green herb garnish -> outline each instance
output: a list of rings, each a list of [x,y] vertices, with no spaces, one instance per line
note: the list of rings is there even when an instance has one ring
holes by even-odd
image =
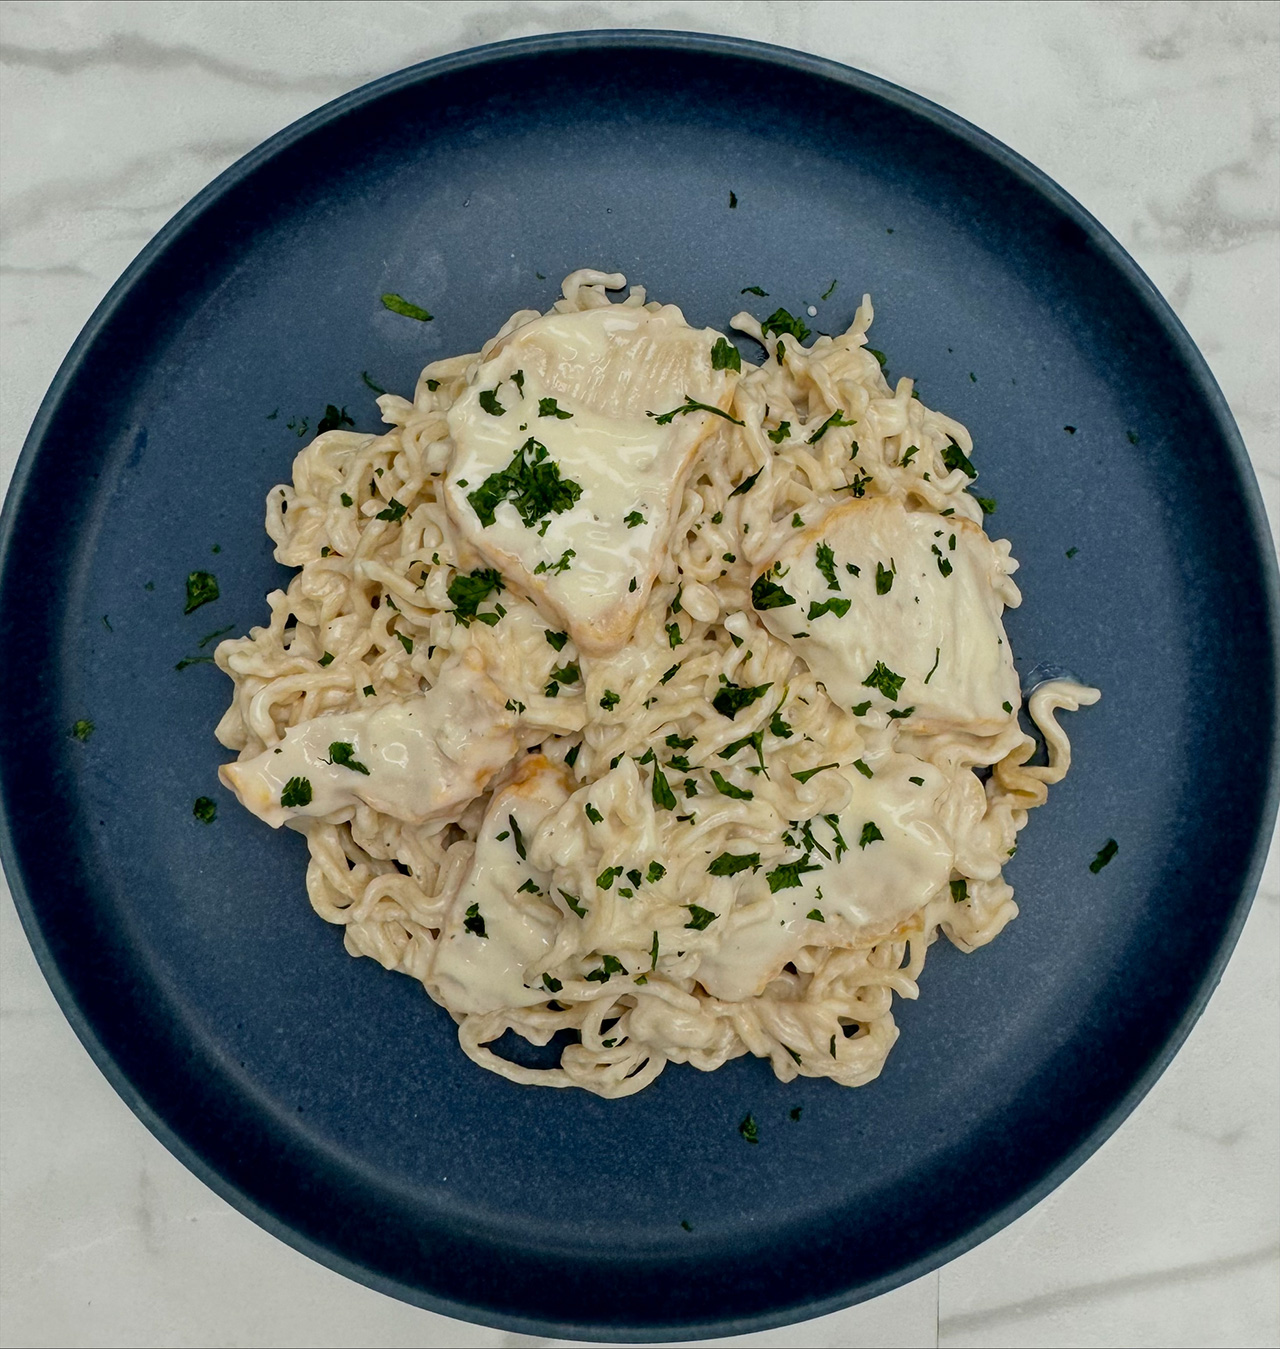
[[[576,556],[576,551],[570,548],[565,550],[553,564],[545,560],[538,563],[534,568],[534,574],[557,574],[562,573],[570,568],[570,560]]]
[[[743,422],[716,406],[699,402],[686,395],[685,403],[663,414],[657,414],[649,410],[646,415],[653,418],[658,425],[669,425],[676,416],[688,414],[697,411],[704,411],[720,417],[736,425],[743,426]]]
[[[863,826],[858,845],[861,849],[865,849],[869,843],[883,840],[884,836],[876,824],[872,821],[866,821]]]
[[[549,416],[559,419],[569,419],[574,415],[570,412],[560,409],[556,398],[552,397],[539,398],[538,417],[545,417]]]
[[[385,308],[400,315],[423,322],[428,322],[432,320],[432,315],[421,307],[406,300],[400,295],[393,293],[384,293],[381,297],[381,302]]]
[[[782,890],[801,886],[801,874],[822,870],[821,866],[810,862],[808,853],[803,858],[795,862],[780,865],[765,873],[771,894]]]
[[[290,777],[281,793],[280,803],[283,808],[290,809],[305,807],[311,803],[313,795],[312,786],[308,778],[300,776]]]
[[[741,372],[741,356],[736,347],[722,336],[717,339],[711,351],[712,370],[723,370],[728,369]]]
[[[345,426],[354,428],[354,421],[347,412],[345,406],[339,408],[332,404],[327,404],[324,415],[318,423],[316,429],[318,434],[333,430],[338,430]]]
[[[353,758],[354,746],[347,742],[332,742],[329,747],[329,761],[332,765],[341,766],[364,775],[368,776],[370,771],[366,766]]]
[[[690,912],[691,920],[683,926],[687,929],[701,931],[706,929],[719,915],[714,912],[695,904],[686,906]]]
[[[957,903],[965,901],[968,897],[967,880],[963,878],[950,880],[949,887],[952,901]]]
[[[1113,839],[1109,839],[1099,851],[1094,859],[1089,865],[1089,870],[1094,874],[1099,873],[1114,857],[1118,850],[1118,843]]]
[[[202,795],[194,801],[192,813],[196,819],[205,824],[210,824],[216,819],[217,805],[215,801]]]
[[[758,868],[760,861],[759,851],[737,856],[726,851],[717,857],[709,864],[708,873],[714,876],[733,876],[745,870]]]
[[[619,694],[611,690],[606,689],[604,694],[599,701],[599,705],[606,710],[610,710],[618,705],[621,699]]]
[[[465,930],[480,938],[487,938],[484,918],[480,915],[478,903],[474,903],[467,908],[463,924]]]
[[[838,410],[827,418],[807,441],[808,444],[815,444],[822,439],[827,430],[837,427],[846,427],[855,425],[857,420],[845,420],[842,411]]]
[[[654,805],[662,809],[674,810],[676,806],[676,799],[661,768],[655,761],[653,765],[652,798]]]
[[[836,575],[834,554],[833,550],[826,541],[822,541],[817,544],[816,555],[816,566],[827,582],[829,590],[840,591],[841,587]]]
[[[950,471],[960,468],[970,479],[976,478],[977,472],[972,463],[954,440],[950,440],[949,444],[943,450],[941,456],[945,466]]]
[[[905,679],[888,668],[882,662],[877,661],[872,671],[862,682],[863,686],[877,689],[891,701],[896,701]],[[855,715],[864,715],[865,713],[855,710]]]
[[[896,565],[891,561],[891,569],[885,569],[882,563],[877,562],[876,583],[876,594],[885,595],[891,590],[896,572]]]
[[[766,433],[771,442],[776,444],[780,444],[789,437],[791,429],[791,425],[789,421],[782,421],[775,430]]]
[[[407,507],[401,503],[393,496],[389,501],[386,508],[376,514],[375,518],[392,522],[398,522],[404,517],[407,511]]]
[[[505,589],[500,573],[495,569],[474,569],[469,576],[456,575],[447,588],[447,596],[454,604],[455,620],[468,627],[473,619],[479,618],[483,621],[491,617],[497,622],[497,615],[478,615],[478,607],[491,593]]]
[[[761,697],[772,687],[772,683],[751,687],[744,687],[725,680],[724,685],[712,700],[712,705],[718,713],[731,719],[736,718],[737,713]]]
[[[833,613],[838,617],[844,617],[850,609],[851,601],[847,598],[835,597],[819,602],[812,602],[806,620],[811,621],[827,613]]]
[[[751,1114],[747,1114],[739,1126],[739,1131],[744,1140],[751,1144],[759,1144],[758,1125]]]
[[[489,475],[481,486],[468,494],[467,498],[484,528],[494,524],[495,509],[502,501],[511,500],[526,527],[531,527],[544,517],[569,510],[582,494],[581,486],[571,480],[561,478],[558,464],[549,460],[547,448],[531,436],[516,452],[506,468]]]
[[[194,571],[188,575],[186,582],[186,603],[183,614],[189,614],[203,605],[218,599],[220,595],[217,579],[212,573],[204,571]]]
[[[753,582],[751,591],[753,607],[759,611],[789,606],[796,603],[795,599],[776,582],[769,578],[769,573],[765,572]]]
[[[761,323],[762,336],[791,334],[801,344],[811,335],[811,331],[800,318],[792,315],[785,308],[780,308]]]
[[[731,783],[721,775],[718,771],[713,769],[711,775],[714,784],[720,793],[734,799],[747,800],[753,799],[754,793],[750,790],[740,788]]]
[[[792,774],[795,780],[802,783],[807,781],[817,774],[828,769],[840,766],[835,762],[825,764],[809,769],[798,772]]]

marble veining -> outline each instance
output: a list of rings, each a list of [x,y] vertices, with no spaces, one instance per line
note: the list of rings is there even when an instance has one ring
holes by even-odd
[[[1254,3],[881,3],[314,3],[10,3],[0,4],[0,319],[0,481],[8,481],[27,427],[67,347],[114,280],[158,228],[216,174],[279,129],[345,91],[423,58],[534,32],[611,27],[665,28],[734,34],[829,55],[913,89],[977,123],[1045,169],[1106,224],[1159,286],[1206,355],[1243,430],[1273,523],[1280,519],[1280,88],[1280,6]],[[1274,846],[1255,905],[1220,987],[1188,1042],[1140,1108],[1082,1169],[1020,1220],[945,1268],[865,1305],[794,1328],[712,1343],[853,1345],[1276,1344],[1280,1231],[1275,1205],[1280,1087],[1276,1075],[1280,862]],[[217,1199],[148,1135],[89,1062],[40,977],[6,891],[0,906],[0,1047],[4,1220],[0,1230],[0,1342],[5,1344],[530,1345],[554,1342],[478,1328],[410,1308],[344,1280],[284,1247]]]

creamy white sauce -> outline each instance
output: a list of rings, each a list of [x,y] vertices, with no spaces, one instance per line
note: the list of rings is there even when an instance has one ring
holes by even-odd
[[[512,580],[560,613],[581,650],[597,653],[615,649],[625,641],[647,597],[663,551],[693,453],[715,417],[698,411],[661,425],[648,412],[662,414],[692,399],[727,406],[735,374],[712,371],[710,353],[719,333],[689,328],[678,310],[669,305],[657,313],[619,307],[545,316],[516,329],[479,368],[448,414],[455,450],[446,474],[446,501],[462,533]],[[526,525],[510,500],[495,507],[493,524],[483,525],[469,498],[492,474],[505,470],[530,437],[545,448],[564,479],[578,484],[582,493],[572,507]],[[548,397],[571,416],[540,415],[539,403]],[[499,416],[482,405],[492,393],[503,410]],[[521,371],[523,388],[511,377]]]
[[[398,820],[417,824],[451,815],[483,791],[492,777],[517,753],[516,716],[505,708],[502,691],[465,657],[445,666],[436,685],[419,697],[402,700],[370,698],[368,708],[313,718],[287,730],[280,744],[253,758],[221,767],[220,776],[245,807],[275,828],[297,815],[346,820],[358,801]],[[281,797],[291,779],[305,779],[312,793],[308,805],[282,807]],[[331,759],[333,744],[351,745],[350,758],[368,770],[366,774]]]
[[[478,835],[472,861],[455,896],[434,951],[430,975],[455,1012],[481,1014],[507,1007],[536,1005],[548,999],[548,990],[540,979],[561,923],[559,911],[549,899],[551,876],[521,856],[510,820],[517,821],[525,847],[546,815],[563,804],[568,794],[565,774],[538,755],[525,760],[518,779],[495,793]],[[520,889],[532,880],[539,893]],[[483,923],[484,937],[475,930]]]
[[[701,960],[697,977],[712,996],[737,1002],[757,995],[805,945],[845,941],[862,945],[889,933],[918,910],[948,881],[954,858],[951,842],[938,825],[936,803],[948,782],[938,769],[909,755],[889,752],[864,760],[875,775],[869,780],[853,766],[837,770],[849,781],[850,802],[837,818],[847,849],[837,862],[833,831],[823,819],[812,824],[813,837],[832,854],[830,860],[815,850],[809,860],[821,869],[800,874],[800,885],[770,893],[764,868],[742,884],[736,906],[726,920],[718,949]],[[866,823],[873,822],[884,838],[859,845]],[[808,917],[815,909],[823,915],[824,923]]]
[[[983,733],[1007,724],[1020,703],[1019,684],[1001,619],[1005,596],[1016,601],[1008,559],[972,523],[926,511],[910,512],[893,500],[869,499],[839,505],[786,543],[775,558],[786,574],[768,573],[796,602],[760,611],[758,616],[776,636],[790,641],[835,702],[848,708],[868,700],[878,711],[916,709],[905,728],[916,730],[960,723]],[[864,683],[878,662],[905,679],[895,700]],[[836,590],[817,566],[819,544],[832,548]],[[850,602],[843,617],[831,611],[810,619],[812,606],[834,600]],[[877,593],[877,566],[895,572],[886,594]],[[952,570],[943,575],[943,560]]]

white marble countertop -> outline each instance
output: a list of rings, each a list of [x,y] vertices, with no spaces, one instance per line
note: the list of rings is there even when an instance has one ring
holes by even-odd
[[[11,3],[0,5],[0,152],[3,156],[0,331],[3,353],[0,482],[7,482],[27,428],[63,355],[103,294],[152,234],[208,180],[272,133],[344,91],[409,63],[476,44],[536,32],[616,26],[688,29],[753,37],[830,56],[911,88],[977,123],[1045,169],[1113,231],[1167,296],[1214,369],[1247,441],[1274,522],[1280,518],[1280,158],[1280,7],[1272,3],[493,3]],[[1026,1216],[954,1263],[882,1298],[798,1328],[723,1342],[765,1345],[1272,1345],[1280,1342],[1278,983],[1280,877],[1275,848],[1260,893],[1221,985],[1186,1046],[1140,1108],[1086,1165]],[[0,898],[3,1170],[0,1337],[4,1345],[508,1345],[548,1343],[452,1321],[393,1301],[339,1277],[274,1240],[207,1190],[149,1135],[90,1063],[39,974],[6,891]]]

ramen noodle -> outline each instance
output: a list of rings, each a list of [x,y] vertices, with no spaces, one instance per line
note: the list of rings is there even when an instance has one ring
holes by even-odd
[[[989,943],[1018,912],[1002,872],[1028,815],[1071,762],[1056,713],[1096,701],[1098,691],[1061,680],[1040,685],[1025,709],[1046,740],[1047,763],[1036,767],[1002,612],[1020,602],[1009,544],[985,534],[966,428],[920,402],[908,377],[890,386],[868,341],[869,297],[845,334],[815,338],[787,312],[732,321],[765,352],[754,366],[717,330],[690,328],[678,307],[650,302],[620,276],[585,270],[570,275],[552,311],[518,311],[480,351],[428,364],[412,398],[380,396],[384,435],[327,430],[296,456],[291,483],[270,491],[265,525],[293,581],[268,597],[270,622],[216,650],[236,692],[216,734],[239,758],[220,773],[247,809],[308,839],[307,891],[318,914],[344,929],[346,950],[413,977],[458,1021],[460,1045],[475,1062],[518,1083],[580,1087],[610,1098],[640,1091],[671,1061],[709,1070],[747,1052],[768,1059],[779,1078],[826,1077],[852,1087],[876,1078],[897,1036],[892,997],[915,998],[927,948],[940,931],[965,952]],[[523,1067],[492,1048],[509,1031],[540,1047],[562,1032],[558,1067]]]

